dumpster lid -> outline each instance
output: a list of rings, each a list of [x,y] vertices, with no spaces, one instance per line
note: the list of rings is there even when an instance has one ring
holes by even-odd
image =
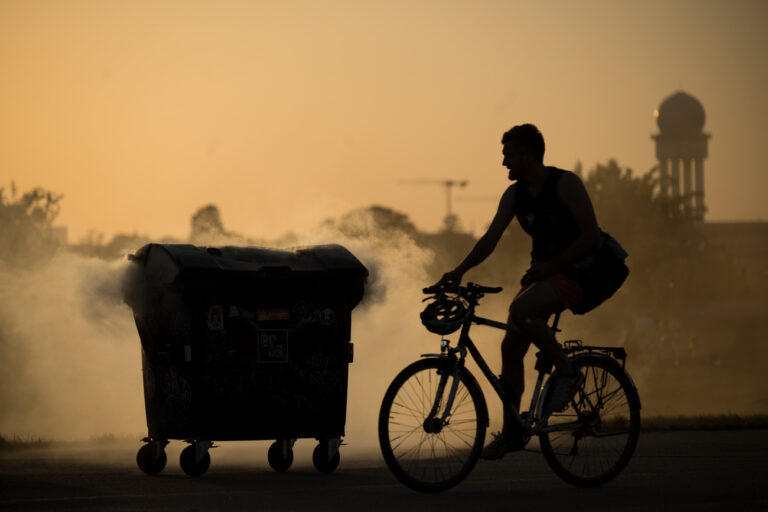
[[[297,249],[292,251],[255,247],[202,247],[186,244],[146,244],[130,259],[144,267],[145,278],[150,282],[161,285],[188,283],[213,280],[219,283],[232,279],[254,281],[263,281],[273,279],[283,279],[291,275],[315,274],[318,278],[323,275],[363,279],[368,275],[367,269],[350,251],[338,244],[321,245]]]

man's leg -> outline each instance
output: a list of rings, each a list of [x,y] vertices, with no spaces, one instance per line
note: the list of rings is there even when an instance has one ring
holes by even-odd
[[[532,342],[553,361],[560,375],[567,378],[561,379],[564,384],[561,400],[566,402],[573,396],[569,394],[576,376],[547,322],[549,317],[563,309],[563,302],[548,282],[536,282],[511,302],[507,334],[502,343],[502,381],[511,396],[512,403],[519,409],[524,383],[523,358]],[[505,412],[503,433],[483,449],[482,457],[488,459],[500,459],[507,452],[522,448],[522,438],[516,422]]]
[[[513,301],[510,307],[510,323],[528,340],[533,343],[552,360],[559,374],[563,376],[569,376],[573,374],[573,370],[553,332],[547,323],[549,316],[563,310],[563,302],[550,284],[544,281],[538,281],[528,288]]]
[[[524,358],[530,346],[530,338],[515,326],[511,314],[508,319],[508,329],[501,346],[502,362],[501,381],[513,405],[520,411],[521,399],[525,385]],[[503,433],[507,434],[516,435],[517,422],[505,408],[504,413]],[[546,323],[550,315],[545,315],[542,319]]]
[[[515,299],[510,307],[510,316],[515,327],[525,335],[553,362],[558,373],[544,408],[544,413],[548,414],[565,409],[578,389],[583,383],[585,378],[583,374],[574,370],[547,323],[548,315],[563,310],[563,302],[557,294],[551,284],[544,281],[538,281]]]
[[[524,388],[524,358],[529,348],[531,341],[531,335],[516,326],[516,317],[512,313],[519,308],[516,304],[525,293],[515,299],[510,307],[507,331],[501,345],[502,359],[502,368],[501,381],[513,405],[520,411],[521,399]],[[517,421],[505,407],[503,413],[503,426],[501,435],[497,435],[495,439],[484,448],[482,457],[486,459],[502,459],[505,453],[522,449],[525,445],[524,434]],[[544,316],[541,321],[546,325],[546,321],[550,314],[546,308],[536,308],[533,313]],[[530,297],[526,303],[531,302]]]
[[[530,343],[523,333],[508,322],[509,327],[501,346],[502,360],[501,382],[511,402],[520,412],[521,397],[524,390],[524,358],[530,345]],[[524,446],[524,434],[517,421],[505,406],[503,412],[503,425],[501,434],[505,439],[505,451],[521,450]]]
[[[508,330],[501,344],[502,362],[501,376],[503,385],[510,397],[512,402],[518,410],[520,409],[521,397],[524,390],[524,368],[523,361],[530,345],[530,340],[518,329],[512,324],[511,317],[508,321]],[[507,419],[505,410],[505,427],[510,424]]]

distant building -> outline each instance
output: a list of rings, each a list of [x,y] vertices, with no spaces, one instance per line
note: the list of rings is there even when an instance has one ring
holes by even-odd
[[[660,194],[670,215],[682,215],[703,222],[706,209],[704,202],[704,160],[708,155],[708,141],[710,135],[703,132],[706,116],[702,104],[694,97],[681,91],[666,98],[655,112],[660,133],[651,136],[656,143],[656,154],[659,164]]]

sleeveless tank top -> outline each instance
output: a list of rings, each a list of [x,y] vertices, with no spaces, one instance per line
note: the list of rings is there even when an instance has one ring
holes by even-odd
[[[565,251],[576,239],[580,234],[580,230],[574,220],[572,215],[567,207],[559,198],[557,192],[557,186],[560,179],[567,171],[553,167],[546,167],[548,174],[540,192],[535,196],[531,196],[525,186],[519,182],[515,186],[514,196],[516,217],[526,233],[532,237],[532,246],[531,257],[533,262],[541,262],[550,260]]]

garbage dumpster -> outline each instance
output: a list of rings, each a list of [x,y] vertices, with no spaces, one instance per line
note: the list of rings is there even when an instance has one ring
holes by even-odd
[[[338,447],[345,428],[348,370],[354,352],[350,341],[351,311],[362,298],[368,270],[346,249],[338,245],[318,246],[292,251],[234,247],[206,248],[189,245],[147,244],[130,257],[135,264],[125,285],[125,300],[132,309],[142,346],[142,365],[148,436],[136,457],[139,467],[148,474],[160,473],[166,462],[165,447],[172,438],[190,443],[181,453],[181,467],[188,475],[197,476],[208,470],[213,440],[275,440],[268,452],[268,461],[275,470],[285,471],[293,461],[292,446],[296,439],[313,438],[319,441],[312,458],[316,468],[323,472],[333,471],[339,463]]]

